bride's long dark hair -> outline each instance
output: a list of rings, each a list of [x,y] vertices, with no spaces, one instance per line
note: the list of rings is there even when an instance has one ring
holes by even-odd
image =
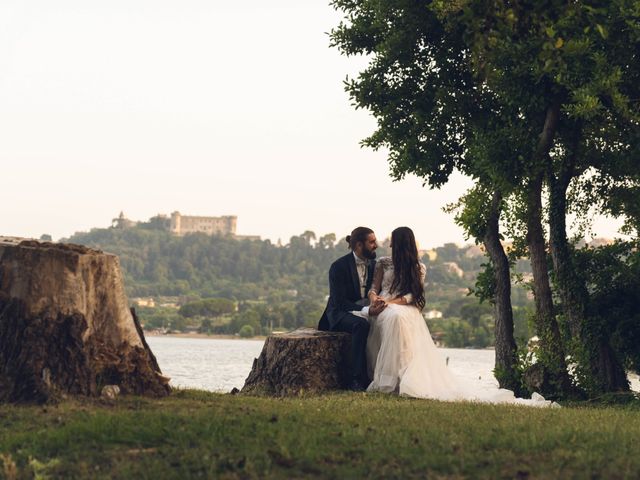
[[[414,235],[411,229],[407,227],[398,227],[391,233],[392,258],[394,269],[394,278],[391,287],[391,292],[398,292],[398,295],[402,295],[411,294],[415,303],[419,310],[423,309],[426,303],[424,292],[424,287],[421,277],[421,269],[418,256],[418,251]]]

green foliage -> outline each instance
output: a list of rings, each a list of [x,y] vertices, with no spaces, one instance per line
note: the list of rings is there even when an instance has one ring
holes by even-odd
[[[636,1],[616,0],[595,5],[582,2],[545,2],[421,1],[333,0],[332,5],[344,14],[344,21],[330,34],[334,45],[347,55],[366,55],[370,63],[356,78],[347,81],[346,88],[356,108],[367,108],[377,119],[377,130],[363,143],[369,147],[387,149],[392,178],[415,174],[431,187],[442,187],[455,169],[474,178],[476,186],[448,210],[457,212],[456,220],[475,241],[482,241],[487,227],[488,202],[494,192],[504,205],[491,211],[505,211],[506,232],[516,241],[512,261],[528,253],[526,247],[542,247],[532,251],[543,252],[545,240],[535,232],[542,229],[539,201],[546,185],[550,193],[549,221],[555,235],[554,264],[559,295],[566,299],[562,314],[575,324],[580,311],[581,285],[584,280],[559,251],[566,242],[566,216],[570,212],[585,226],[594,213],[603,212],[625,218],[627,231],[637,230],[639,214],[640,168],[636,159],[640,151],[640,63],[637,58],[640,41],[640,12]],[[542,342],[539,360],[547,365],[567,391],[563,343],[559,337],[546,274],[536,271],[535,284],[539,299],[536,325]],[[582,338],[571,339],[570,344],[589,343],[588,338],[615,337],[600,328],[607,323],[586,315]],[[489,269],[480,276],[474,292],[482,299],[492,299],[494,292]],[[613,359],[592,358],[591,374],[599,375],[595,364]],[[537,253],[537,266],[544,262],[544,253]]]
[[[589,329],[591,334],[600,339],[608,339],[627,368],[640,372],[640,253],[638,249],[640,245],[637,241],[630,242],[618,241],[614,244],[595,248],[586,248],[575,252],[577,266],[585,276],[590,294],[589,317]]]
[[[485,304],[480,304],[476,301],[468,297],[461,297],[450,302],[443,312],[443,318],[428,320],[429,327],[432,332],[437,334],[443,344],[451,348],[463,348],[467,347],[484,348],[494,345],[492,306]]]
[[[178,315],[178,316],[173,317],[169,323],[168,328],[171,331],[175,331],[180,332],[185,331],[188,325],[187,321],[182,317]]]
[[[178,314],[177,310],[173,308],[159,307],[154,308],[146,307],[140,307],[136,309],[139,316],[142,320],[146,330],[161,329],[169,328],[171,325],[175,325],[179,321],[184,321]]]
[[[247,325],[242,326],[238,333],[240,337],[245,338],[250,338],[254,336],[255,334],[254,328],[252,326],[247,324]]]
[[[233,315],[230,322],[227,326],[226,333],[239,333],[244,326],[251,326],[254,332],[259,334],[262,333],[262,325],[268,326],[268,319],[263,319],[256,309],[252,309],[250,310],[244,310]]]
[[[482,185],[477,185],[460,198],[456,203],[449,205],[445,208],[446,212],[455,214],[455,223],[463,228],[468,238],[472,238],[478,243],[485,235],[487,223],[487,216],[490,210],[491,198],[492,192]]]
[[[495,279],[495,271],[492,263],[489,260],[489,262],[482,264],[483,270],[479,272],[473,289],[469,292],[478,298],[480,302],[487,301],[494,304],[496,286]]]
[[[347,250],[331,245],[332,233],[323,237],[323,244],[311,245],[306,238],[293,237],[288,245],[280,248],[269,241],[237,240],[231,237],[194,234],[176,238],[166,231],[136,227],[127,229],[95,229],[87,233],[78,233],[66,240],[118,254],[125,274],[127,292],[131,297],[189,296],[197,298],[224,298],[237,301],[253,300],[280,292],[293,292],[301,296],[320,297],[326,289],[328,265]]]
[[[183,330],[188,328],[209,334],[238,334],[244,325],[252,326],[256,335],[264,335],[276,330],[284,330],[316,325],[324,309],[328,292],[328,272],[330,264],[347,251],[336,246],[334,234],[322,235],[314,245],[312,232],[308,232],[281,248],[267,241],[257,242],[241,241],[226,237],[210,237],[198,234],[174,238],[163,230],[144,224],[128,229],[95,229],[88,233],[77,233],[70,241],[109,251],[119,255],[124,274],[127,293],[132,296],[153,296],[159,304],[178,303],[180,309],[164,306],[138,308],[139,316],[147,329]],[[429,326],[443,333],[442,341],[449,346],[491,346],[490,327],[484,323],[491,307],[478,305],[467,295],[486,259],[480,251],[470,255],[471,248],[449,243],[432,250],[433,261],[425,254],[423,258],[428,267],[426,289],[429,309],[436,309],[445,313],[444,323],[455,317],[450,327],[445,328],[437,324]],[[389,254],[388,248],[383,246],[377,250],[380,256]],[[525,305],[530,302],[523,293],[518,304]]]
[[[210,318],[204,318],[201,322],[198,332],[201,333],[208,334],[208,335],[212,333],[213,329],[213,323]]]
[[[432,330],[439,332],[443,334],[443,343],[450,348],[485,348],[493,345],[494,340],[493,333],[493,319],[490,314],[484,315],[473,322],[466,318],[454,317],[446,317],[446,319],[433,320],[428,323],[432,323]]]
[[[179,308],[178,313],[184,317],[191,318],[196,316],[209,317],[216,317],[225,314],[232,313],[235,309],[235,304],[232,300],[221,298],[210,298],[212,299],[207,299],[186,303]]]

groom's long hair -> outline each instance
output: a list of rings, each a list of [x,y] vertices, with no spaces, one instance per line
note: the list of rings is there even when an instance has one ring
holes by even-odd
[[[346,236],[346,242],[348,243],[351,250],[355,250],[357,243],[360,242],[364,243],[367,239],[370,234],[375,233],[370,228],[361,226],[356,228],[350,233],[352,234]]]
[[[418,256],[418,251],[414,235],[411,229],[407,227],[398,227],[391,234],[392,251],[393,253],[392,258],[394,269],[394,278],[391,286],[391,290],[401,296],[411,293],[415,304],[419,310],[423,309],[426,303],[424,292],[424,287],[421,277],[421,269]]]

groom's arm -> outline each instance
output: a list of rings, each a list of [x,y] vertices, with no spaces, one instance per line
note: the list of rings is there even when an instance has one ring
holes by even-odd
[[[344,283],[345,272],[340,269],[336,264],[333,264],[329,271],[329,283],[330,295],[338,309],[342,311],[362,311],[363,306],[351,301],[346,298],[346,287]]]

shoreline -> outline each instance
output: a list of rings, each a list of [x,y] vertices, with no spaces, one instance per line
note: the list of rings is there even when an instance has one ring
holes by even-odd
[[[237,340],[247,340],[262,341],[266,340],[267,336],[255,336],[248,338],[243,338],[237,335],[217,334],[191,333],[170,333],[164,334],[151,331],[144,331],[145,338],[150,337],[160,337],[181,338],[204,339],[214,339]]]

